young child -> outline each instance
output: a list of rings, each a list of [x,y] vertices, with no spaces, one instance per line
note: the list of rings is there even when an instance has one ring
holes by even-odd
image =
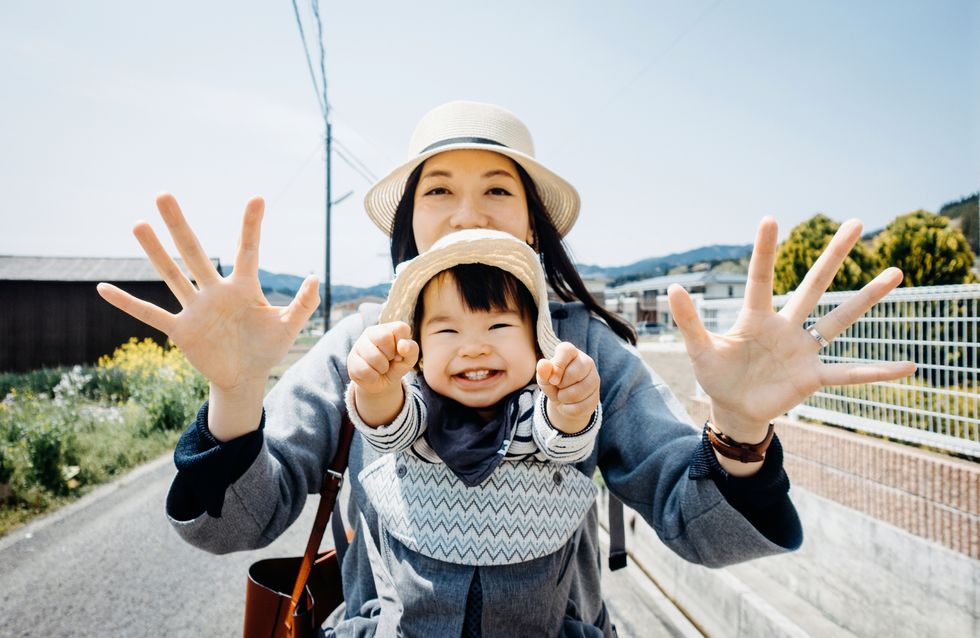
[[[378,325],[368,328],[356,342],[348,358],[349,387],[346,400],[352,421],[372,448],[382,453],[407,452],[429,463],[443,463],[469,488],[483,483],[503,461],[537,460],[568,464],[589,458],[600,425],[599,378],[593,360],[569,343],[559,343],[551,324],[544,275],[535,252],[525,243],[502,231],[466,230],[450,235],[399,269]]]

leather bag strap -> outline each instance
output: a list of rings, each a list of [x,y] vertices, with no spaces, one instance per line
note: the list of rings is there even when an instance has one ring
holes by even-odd
[[[345,410],[342,414],[341,427],[337,450],[332,463],[324,476],[319,503],[313,526],[293,589],[285,622],[288,629],[292,629],[294,613],[299,604],[304,591],[329,518],[333,509],[343,482],[343,475],[347,468],[354,427]]]

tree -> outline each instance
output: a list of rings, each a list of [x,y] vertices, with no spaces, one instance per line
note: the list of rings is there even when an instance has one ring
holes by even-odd
[[[896,217],[876,239],[879,254],[884,264],[901,268],[905,275],[904,286],[946,285],[972,282],[975,278],[970,271],[976,257],[961,230],[950,225],[946,217],[921,210]]]
[[[774,271],[774,289],[777,294],[783,294],[795,289],[802,280],[806,273],[826,247],[840,226],[837,222],[819,213],[792,229],[788,238],[778,247]],[[842,265],[829,288],[830,291],[851,290],[859,288],[872,279],[880,269],[880,262],[877,255],[867,246],[859,241],[854,247]]]

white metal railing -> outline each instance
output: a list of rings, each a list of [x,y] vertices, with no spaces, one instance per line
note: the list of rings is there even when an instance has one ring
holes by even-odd
[[[791,414],[918,444],[926,445],[980,458],[980,284],[957,285],[896,289],[821,351],[821,359],[827,363],[912,360],[917,364],[917,373],[905,379],[870,384],[826,387],[792,410]],[[732,326],[742,305],[743,299],[696,300],[702,321],[712,332],[725,332]],[[825,293],[806,323],[819,319],[856,292]],[[774,297],[774,308],[778,310],[789,300],[789,295]]]

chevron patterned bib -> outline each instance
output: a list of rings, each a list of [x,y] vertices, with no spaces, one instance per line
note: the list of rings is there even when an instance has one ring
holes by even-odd
[[[413,551],[441,561],[475,566],[514,564],[554,553],[572,537],[594,501],[598,490],[594,482],[570,465],[527,461],[504,462],[478,487],[466,487],[444,464],[421,461],[410,452],[386,454],[364,468],[358,476],[388,533]]]

